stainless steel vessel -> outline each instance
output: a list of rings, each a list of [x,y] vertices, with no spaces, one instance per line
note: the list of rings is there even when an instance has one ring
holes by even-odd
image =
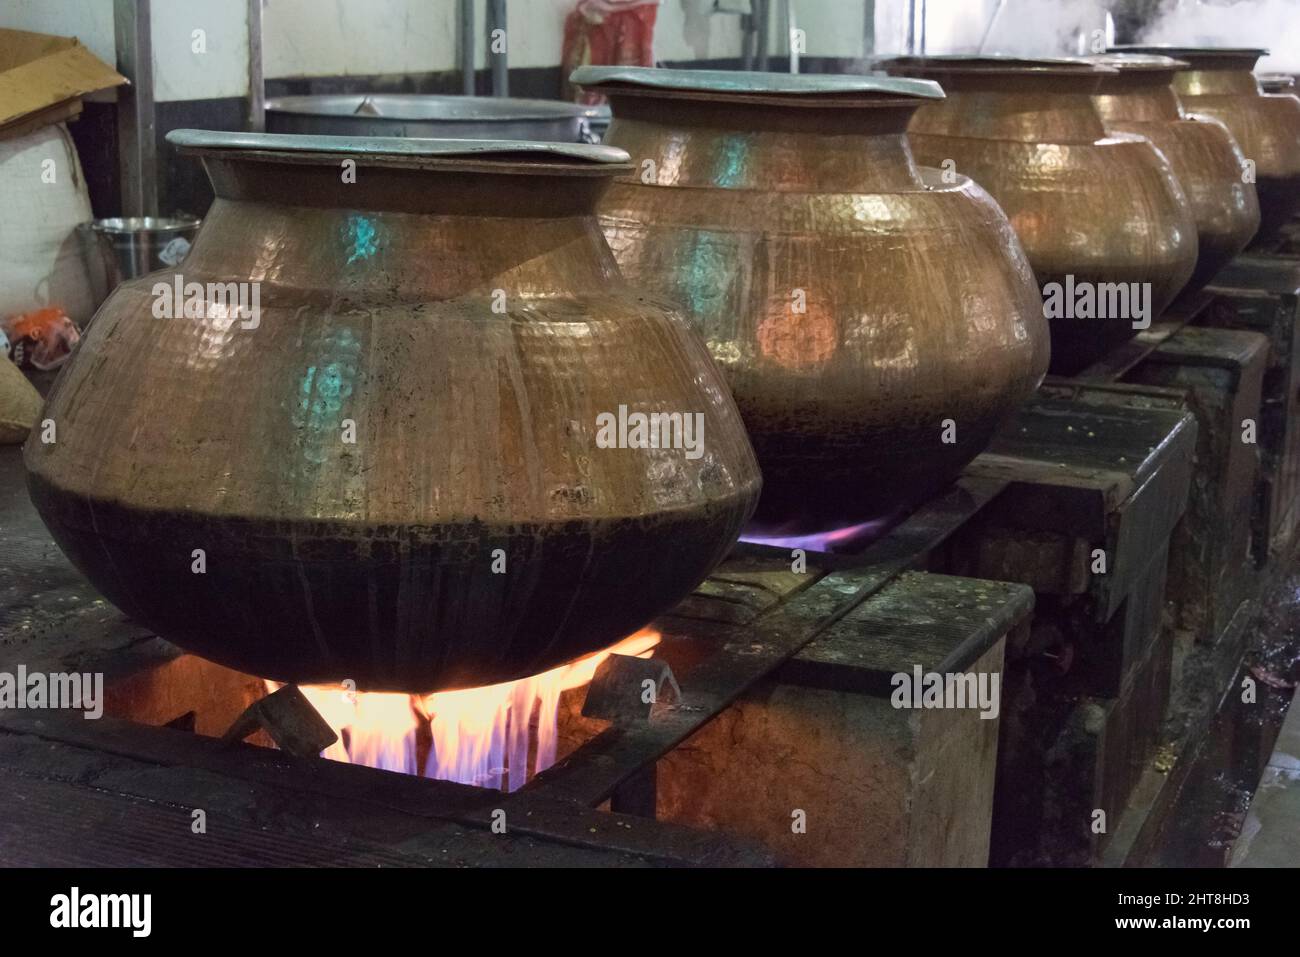
[[[597,142],[609,119],[608,107],[535,99],[407,94],[373,94],[365,95],[308,95],[273,98],[266,103],[266,124],[269,132],[329,135],[526,140],[557,142]]]

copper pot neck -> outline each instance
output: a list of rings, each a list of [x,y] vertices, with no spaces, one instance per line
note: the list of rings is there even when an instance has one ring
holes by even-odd
[[[910,129],[914,133],[1031,143],[1093,143],[1107,134],[1090,90],[1065,93],[1018,92],[1010,90],[952,90],[946,100],[926,107],[919,111]]]
[[[905,135],[918,101],[884,98],[868,101],[815,102],[813,98],[753,98],[743,97],[707,98],[637,91],[635,95],[612,94],[614,120],[604,141],[628,152],[636,169],[627,179],[650,185],[728,189],[760,189],[781,192],[866,192],[923,187]]]
[[[1260,93],[1257,79],[1249,69],[1198,69],[1195,68],[1177,73],[1174,80],[1174,88],[1179,97],[1190,97],[1212,95],[1239,95],[1254,96]]]
[[[1138,74],[1124,78],[1125,82],[1114,81],[1106,83],[1093,98],[1093,102],[1104,124],[1119,121],[1154,122],[1173,122],[1185,117],[1178,98],[1170,84],[1171,76],[1160,74],[1153,78]]]
[[[626,171],[626,166],[601,167],[577,173],[536,164],[507,167],[492,162],[423,163],[368,165],[362,156],[349,171],[343,164],[349,157],[334,157],[327,163],[304,161],[292,155],[245,154],[226,151],[204,154],[203,162],[218,198],[292,206],[430,214],[540,218],[594,214],[596,203],[616,173]]]

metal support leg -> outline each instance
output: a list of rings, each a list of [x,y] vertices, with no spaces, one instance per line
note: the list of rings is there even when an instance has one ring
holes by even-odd
[[[131,85],[118,91],[117,113],[118,121],[119,161],[123,214],[127,216],[153,216],[158,214],[157,185],[156,116],[154,96],[150,0],[114,0],[114,20],[118,71],[130,80]]]

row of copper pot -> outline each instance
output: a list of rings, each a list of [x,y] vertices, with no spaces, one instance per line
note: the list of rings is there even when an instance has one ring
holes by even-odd
[[[1024,61],[995,58],[899,58],[885,64],[890,71],[940,79],[949,95],[941,105],[920,111],[910,133],[919,160],[931,164],[951,158],[989,189],[1010,216],[1042,283],[1060,282],[1069,274],[1078,282],[1151,282],[1151,312],[1157,317],[1178,295],[1196,292],[1253,239],[1266,240],[1300,210],[1300,99],[1262,92],[1250,70],[1263,51],[1171,49],[1177,60],[1138,47],[1086,60]],[[1053,371],[1073,375],[1133,333],[1133,325],[1117,317],[1091,326],[1071,321],[1053,321]]]
[[[1067,273],[1101,282],[1150,281],[1167,302],[1196,268],[1197,230],[1169,167],[1146,139],[1105,134],[1093,98],[1103,64],[960,69],[943,62],[951,98],[929,79],[763,75],[612,68],[579,70],[574,80],[610,95],[615,117],[605,147],[173,132],[171,141],[202,157],[218,196],[182,270],[124,283],[103,306],[47,400],[58,441],[28,443],[31,495],[58,543],[112,601],[178,644],[240,670],[288,681],[354,680],[359,688],[424,691],[520,678],[611,643],[680,600],[720,559],[755,509],[765,527],[808,532],[900,515],[948,483],[1042,380],[1050,352],[1039,283]],[[629,411],[701,418],[698,448],[598,441],[598,423],[615,415],[622,439]],[[1248,189],[1206,203],[1206,235],[1235,229],[1253,216]],[[238,282],[258,289],[257,314],[207,305],[202,290]],[[189,288],[201,290],[194,313],[180,308]],[[1075,344],[1095,352],[1095,327]],[[912,150],[941,168],[918,167]]]

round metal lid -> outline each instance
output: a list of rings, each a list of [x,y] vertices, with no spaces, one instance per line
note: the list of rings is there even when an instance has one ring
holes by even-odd
[[[754,95],[794,95],[875,94],[933,99],[943,99],[942,87],[932,81],[863,75],[798,74],[717,70],[693,70],[622,66],[582,66],[570,74],[570,82],[584,87],[627,86],[688,92]]]
[[[877,65],[893,74],[914,72],[920,74],[934,73],[938,74],[977,73],[983,75],[1013,74],[1018,75],[1083,76],[1114,73],[1115,69],[1087,58],[1077,57],[1056,57],[1030,58],[1007,55],[985,54],[976,55],[958,54],[889,57],[878,60]]]
[[[631,158],[625,151],[611,146],[510,140],[434,138],[416,138],[283,134],[178,129],[168,132],[166,141],[185,150],[233,150],[307,154],[345,154],[373,159],[392,158],[431,158],[491,160],[496,159],[525,159],[572,161],[597,167],[628,164]]]
[[[594,118],[609,114],[608,107],[538,99],[412,94],[372,94],[368,95],[311,95],[278,97],[266,101],[267,112],[331,116],[362,116],[401,121],[469,122],[561,119],[574,117]]]

